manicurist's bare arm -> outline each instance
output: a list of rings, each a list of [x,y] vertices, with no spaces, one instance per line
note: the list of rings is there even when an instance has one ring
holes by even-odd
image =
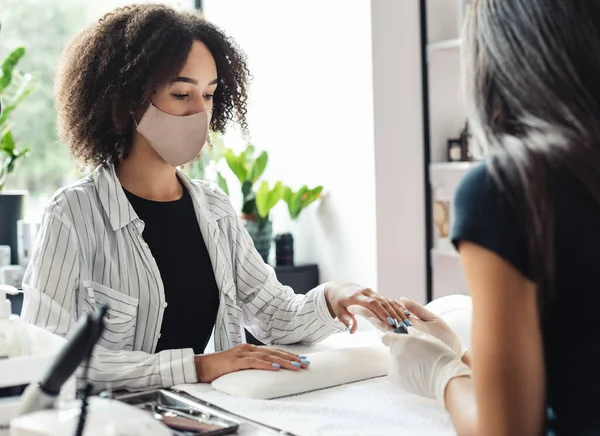
[[[473,378],[462,377],[453,379],[447,386],[445,394],[445,404],[459,435],[511,436],[516,435],[539,435],[543,427],[545,389],[542,341],[537,308],[536,286],[508,263],[494,253],[478,245],[463,241],[459,249],[469,291],[473,300],[472,351],[468,359],[473,372]]]

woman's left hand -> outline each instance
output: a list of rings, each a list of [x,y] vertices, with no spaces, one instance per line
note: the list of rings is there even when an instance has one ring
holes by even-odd
[[[471,369],[463,363],[453,350],[436,338],[426,333],[414,331],[409,334],[387,333],[382,336],[382,343],[390,348],[390,364],[388,375],[390,381],[405,390],[423,396],[437,399],[441,404],[445,404],[445,391],[448,384],[453,378],[467,376],[471,376]]]
[[[404,323],[408,316],[408,313],[400,303],[379,295],[379,294],[368,288],[353,283],[335,282],[328,282],[325,288],[325,295],[329,310],[333,318],[337,317],[340,321],[346,325],[350,333],[354,333],[357,325],[355,317],[348,309],[349,306],[356,305],[362,306],[372,311],[385,325],[396,326],[396,321]]]

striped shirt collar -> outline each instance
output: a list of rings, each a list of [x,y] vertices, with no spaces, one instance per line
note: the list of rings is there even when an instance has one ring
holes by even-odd
[[[94,171],[91,176],[97,191],[104,210],[113,230],[116,231],[124,227],[130,223],[140,219],[131,205],[119,181],[113,164],[105,164],[97,167]],[[207,207],[207,203],[204,198],[204,193],[199,182],[192,180],[181,170],[177,168],[177,175],[196,203],[202,210],[204,216],[208,218],[211,227],[217,228],[216,221],[228,215],[225,209]]]

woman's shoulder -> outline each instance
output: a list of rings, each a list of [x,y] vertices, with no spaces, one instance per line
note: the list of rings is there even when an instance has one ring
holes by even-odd
[[[495,253],[509,263],[527,277],[531,277],[527,256],[527,243],[516,211],[497,183],[485,161],[472,168],[462,179],[455,192],[453,206],[451,240],[457,250],[461,242],[469,242],[474,243]]]
[[[455,194],[455,202],[458,205],[465,203],[477,202],[488,197],[490,193],[497,193],[497,186],[490,173],[486,161],[480,162],[472,168],[463,176],[458,185]]]
[[[233,207],[229,198],[221,189],[217,184],[203,180],[197,179],[190,179],[190,187],[196,197],[201,198],[210,211],[221,217],[225,216],[236,217],[237,215]]]
[[[94,207],[95,201],[90,201],[93,197],[97,196],[97,194],[93,179],[89,176],[87,176],[71,184],[61,188],[55,191],[46,207],[46,213],[51,213],[57,215],[61,218],[65,218],[71,221],[76,210],[83,214],[83,202],[87,208]]]
[[[486,161],[482,161],[467,172],[462,178],[458,184],[454,195],[452,208],[454,213],[454,225],[455,229],[465,225],[481,227],[483,223],[488,223],[492,219],[497,219],[499,215],[504,215],[509,204],[501,199],[500,191],[496,182],[492,176]]]

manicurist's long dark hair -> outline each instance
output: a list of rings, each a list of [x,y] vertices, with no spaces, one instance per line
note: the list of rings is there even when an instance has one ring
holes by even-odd
[[[487,155],[490,173],[511,202],[528,241],[530,262],[543,310],[551,297],[556,275],[554,230],[556,212],[549,186],[550,174],[561,172],[576,178],[600,204],[600,0],[474,0],[464,31],[462,54],[464,88],[470,126],[476,141]]]

